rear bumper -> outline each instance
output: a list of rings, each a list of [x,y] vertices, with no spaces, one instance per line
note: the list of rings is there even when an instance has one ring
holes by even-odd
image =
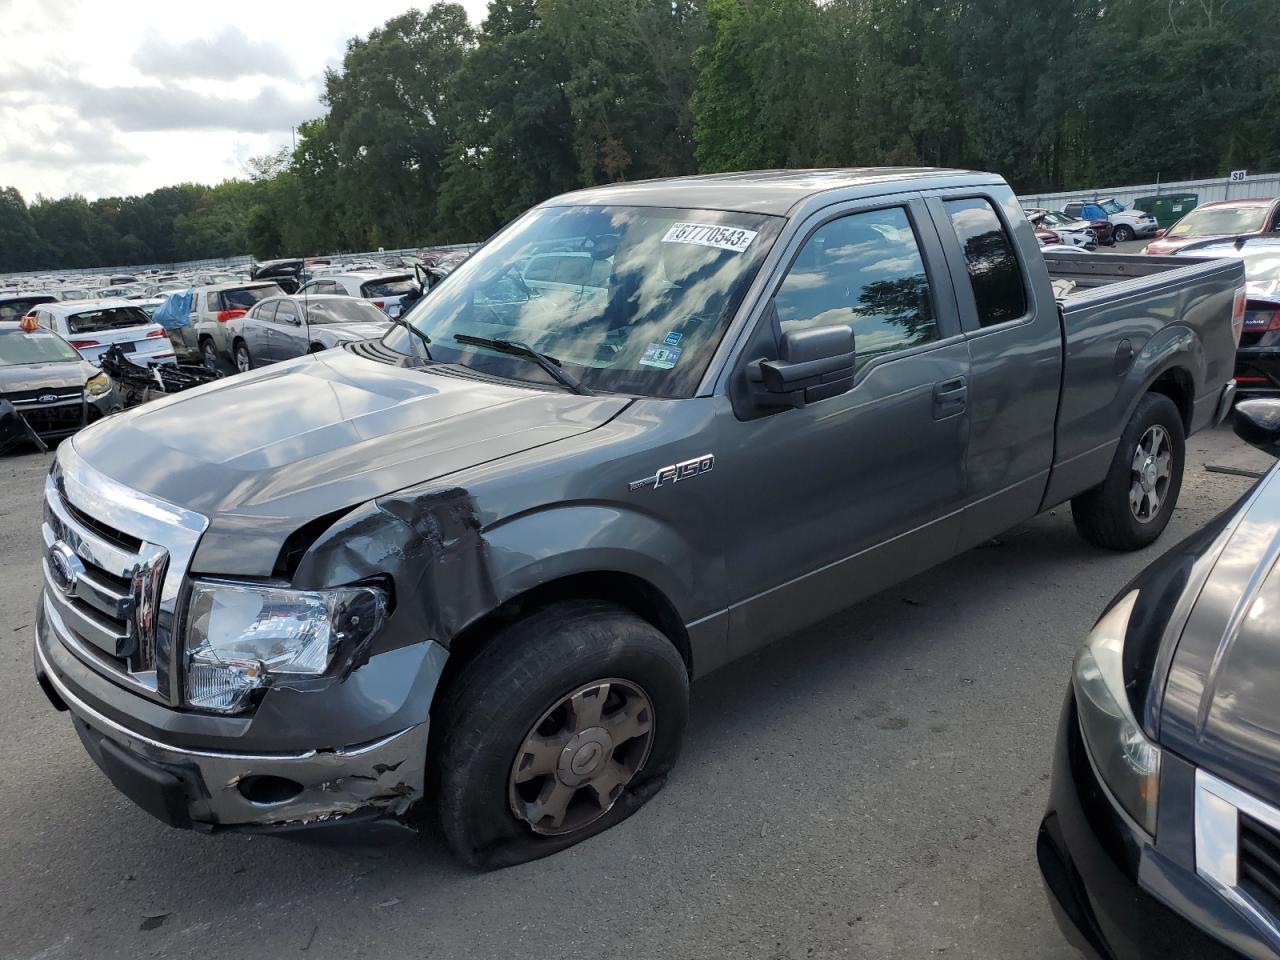
[[[1176,851],[1191,846],[1173,816],[1161,815],[1159,844],[1131,826],[1119,812],[1093,772],[1079,733],[1074,699],[1069,693],[1063,710],[1056,743],[1049,808],[1041,824],[1036,843],[1037,858],[1048,899],[1058,925],[1069,942],[1092,960],[1233,960],[1274,956],[1234,909],[1202,880]],[[1167,775],[1161,791],[1161,806],[1179,807],[1169,781],[1177,778]]]

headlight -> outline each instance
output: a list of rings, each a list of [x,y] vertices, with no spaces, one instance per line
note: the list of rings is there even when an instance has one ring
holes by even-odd
[[[107,374],[103,373],[99,373],[89,379],[86,383],[85,389],[89,396],[96,397],[103,395],[109,391],[111,387],[111,381]]]
[[[317,591],[305,591],[247,584],[197,582],[193,587],[188,610],[185,655],[188,706],[228,714],[245,708],[253,691],[283,679],[301,679],[323,675],[340,646],[360,646],[379,629],[386,615],[387,603],[385,592],[366,586]]]
[[[1138,594],[1136,590],[1126,595],[1107,612],[1094,628],[1074,663],[1073,682],[1081,729],[1086,747],[1099,776],[1116,800],[1148,834],[1155,835],[1161,753],[1159,747],[1147,739],[1132,713],[1124,686],[1123,671],[1123,653],[1126,628]]]

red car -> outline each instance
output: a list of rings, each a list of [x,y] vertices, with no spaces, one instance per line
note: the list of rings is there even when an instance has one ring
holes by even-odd
[[[1280,198],[1255,198],[1214,202],[1201,205],[1192,210],[1145,248],[1146,254],[1165,255],[1174,253],[1186,245],[1219,237],[1249,236],[1280,231]]]

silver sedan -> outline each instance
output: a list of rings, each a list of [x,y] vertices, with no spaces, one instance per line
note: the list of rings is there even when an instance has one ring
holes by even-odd
[[[359,340],[381,337],[392,325],[386,314],[367,301],[338,295],[278,297],[264,300],[256,304],[243,316],[227,322],[233,357],[237,371],[243,372],[263,365],[293,358]]]

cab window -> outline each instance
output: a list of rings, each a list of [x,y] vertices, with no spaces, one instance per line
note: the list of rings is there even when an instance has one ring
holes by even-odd
[[[852,328],[859,361],[940,339],[931,290],[917,239],[906,208],[895,207],[846,216],[823,225],[807,239],[773,300],[783,331],[845,323]]]
[[[984,328],[1019,319],[1027,313],[1027,302],[1024,282],[1011,240],[990,201],[983,197],[946,201],[945,206],[962,248],[975,299],[980,327]]]

